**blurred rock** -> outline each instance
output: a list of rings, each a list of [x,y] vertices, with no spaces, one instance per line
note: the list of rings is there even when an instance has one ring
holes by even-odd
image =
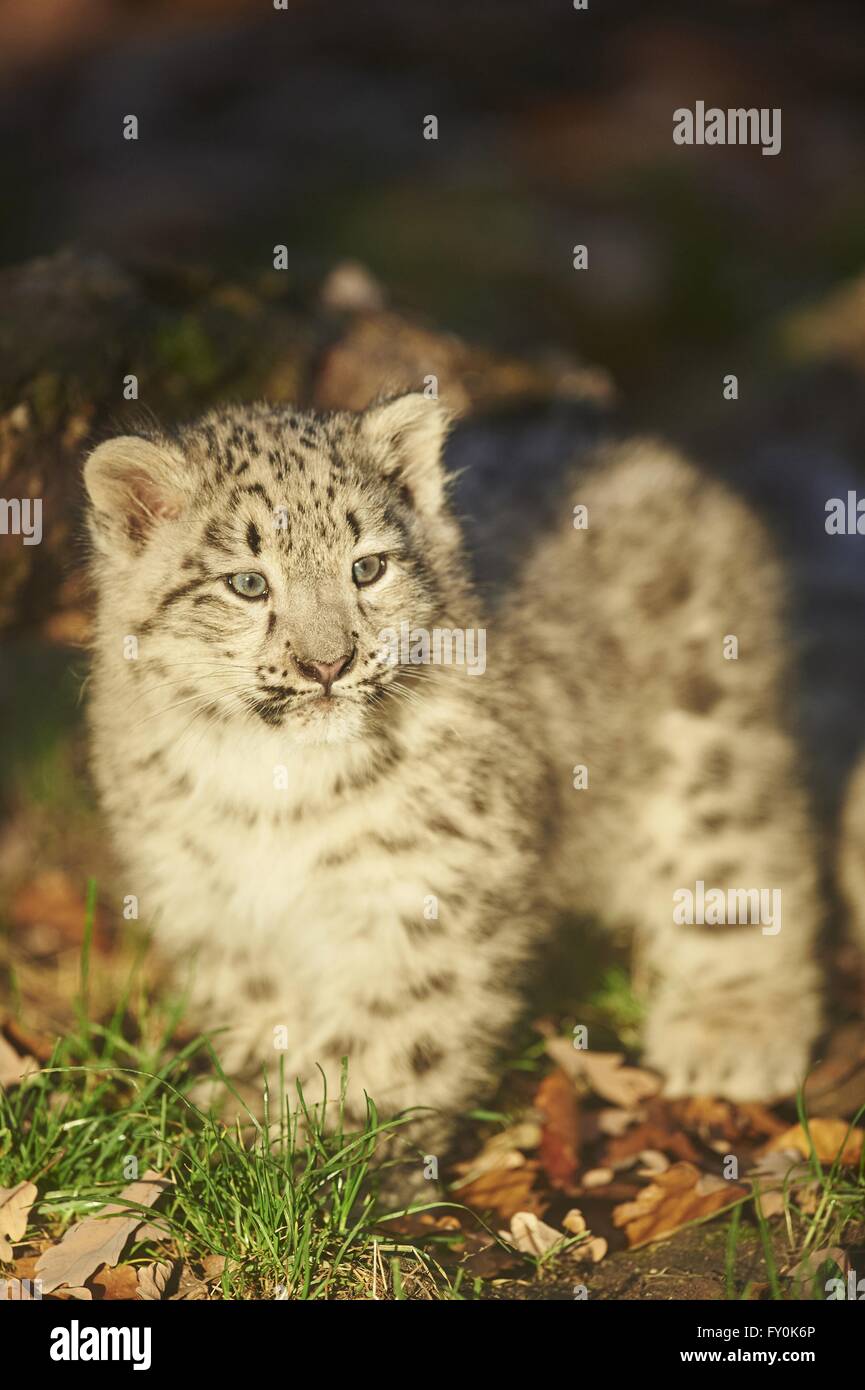
[[[84,644],[89,631],[84,581],[81,468],[86,451],[107,434],[139,428],[149,417],[175,423],[221,401],[266,398],[334,408],[360,409],[378,395],[423,387],[435,376],[440,396],[460,415],[525,404],[580,400],[593,405],[608,401],[613,391],[606,375],[559,353],[534,362],[497,354],[379,307],[385,293],[361,266],[343,262],[327,275],[323,285],[285,274],[253,281],[223,280],[199,267],[151,260],[122,266],[106,256],[69,250],[0,272],[0,490],[5,499],[39,499],[42,503],[42,543],[24,546],[21,535],[0,535],[0,630],[24,626],[62,644]],[[125,399],[133,375],[137,382],[137,398]]]
[[[322,307],[340,312],[354,313],[365,311],[374,312],[384,310],[385,300],[383,289],[364,265],[355,261],[347,261],[339,264],[327,275],[322,286],[320,298]]]
[[[488,411],[501,406],[571,397],[601,404],[609,403],[614,392],[609,378],[597,369],[582,370],[574,360],[561,357],[538,362],[505,356],[466,343],[458,336],[431,330],[391,313],[361,315],[350,323],[344,335],[327,351],[313,386],[313,403],[324,409],[345,408],[361,410],[376,397],[414,389],[433,391],[457,416],[472,411]]]

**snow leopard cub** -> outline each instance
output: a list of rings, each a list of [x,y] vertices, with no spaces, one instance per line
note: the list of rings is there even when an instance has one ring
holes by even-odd
[[[318,415],[263,404],[218,410],[180,431],[103,442],[86,462],[98,611],[90,710],[94,773],[123,868],[122,893],[135,894],[162,950],[188,964],[192,1005],[205,1027],[226,1029],[218,1045],[230,1073],[252,1077],[280,1061],[315,1100],[321,1066],[333,1095],[341,1057],[348,1054],[355,1114],[366,1089],[383,1111],[432,1106],[424,1143],[445,1142],[451,1117],[481,1097],[495,1078],[494,1056],[521,1008],[524,974],[558,916],[579,913],[634,930],[648,999],[646,1059],[665,1075],[669,1089],[750,1099],[789,1093],[801,1079],[818,1025],[818,987],[811,946],[819,914],[806,808],[782,715],[786,674],[779,643],[779,573],[760,525],[747,507],[664,448],[645,441],[611,448],[575,479],[558,528],[527,562],[509,602],[490,623],[471,587],[442,457],[447,418],[435,401],[411,394],[353,413]],[[780,891],[774,926],[680,924],[674,895],[712,889]],[[383,633],[487,632],[486,667],[420,661],[382,637]],[[588,525],[574,525],[573,504],[585,506]]]

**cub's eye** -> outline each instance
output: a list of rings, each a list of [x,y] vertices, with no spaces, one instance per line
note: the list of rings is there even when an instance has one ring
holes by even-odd
[[[255,599],[267,597],[268,592],[267,582],[263,575],[253,572],[239,572],[226,577],[229,587],[237,594],[248,599]]]
[[[352,574],[355,584],[359,587],[368,586],[380,578],[384,574],[386,567],[386,559],[382,556],[368,556],[355,561],[352,567]]]

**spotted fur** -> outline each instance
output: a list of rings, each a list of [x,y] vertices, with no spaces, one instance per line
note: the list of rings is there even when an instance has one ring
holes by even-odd
[[[865,756],[860,756],[856,763],[843,801],[838,851],[838,881],[846,909],[846,915],[854,940],[861,951],[865,951]]]
[[[778,570],[759,525],[746,507],[657,445],[617,447],[576,478],[559,527],[530,559],[508,605],[487,619],[469,581],[440,455],[447,422],[436,403],[413,395],[354,414],[321,416],[263,405],[216,411],[180,433],[108,441],[87,462],[98,613],[91,705],[94,774],[122,865],[122,893],[136,895],[162,950],[175,958],[200,1021],[217,1030],[226,1068],[239,1077],[284,1065],[314,1096],[321,1066],[333,1095],[341,1056],[349,1055],[355,1112],[366,1089],[384,1111],[422,1104],[440,1113],[425,1142],[446,1137],[450,1116],[482,1098],[495,1076],[495,1055],[523,1005],[526,971],[560,916],[592,913],[611,926],[634,928],[649,1007],[647,1054],[674,1088],[756,1098],[786,1091],[800,1078],[819,1017],[811,945],[818,914],[806,808],[781,715],[785,674],[778,636]],[[753,926],[710,930],[672,926],[672,892],[713,874],[784,891],[784,930],[770,938]],[[459,666],[388,665],[379,634],[403,621],[422,628],[487,628],[487,672],[472,677]],[[265,574],[269,597],[246,601],[225,580],[239,570]],[[387,555],[383,579],[358,589],[350,577],[356,558]],[[327,697],[309,667],[352,654]],[[738,635],[739,660],[723,659],[723,637]],[[588,529],[573,528],[573,503],[588,506]],[[588,766],[589,788],[574,790],[574,765]]]

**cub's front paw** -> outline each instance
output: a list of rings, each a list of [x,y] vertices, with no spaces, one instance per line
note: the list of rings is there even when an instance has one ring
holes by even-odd
[[[680,1006],[668,1007],[659,1006],[650,1014],[646,1031],[645,1062],[665,1076],[664,1094],[673,1097],[700,1095],[722,1097],[738,1102],[758,1101],[769,1102],[794,1095],[807,1075],[811,1045],[817,1029],[816,1007],[800,1000],[788,1015],[768,1010],[755,1016],[751,1009],[736,1020],[729,1010],[713,1015],[712,1011],[685,1013]]]

